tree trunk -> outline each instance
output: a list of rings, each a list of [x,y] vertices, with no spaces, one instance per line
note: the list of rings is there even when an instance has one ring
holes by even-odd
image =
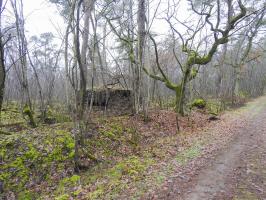
[[[145,11],[145,0],[139,0],[138,5],[138,16],[137,20],[138,28],[138,63],[136,66],[136,98],[137,104],[135,105],[139,105],[140,103],[141,85],[142,87],[142,104],[144,107],[143,112],[144,110],[144,120],[147,120],[148,116],[147,110],[145,107],[146,105],[147,95],[145,91],[146,88],[143,88],[147,85],[143,83],[142,84],[141,71],[142,67],[143,69],[144,61],[144,55],[145,35],[145,18],[146,20]],[[138,113],[138,108],[137,111]]]
[[[2,44],[2,40],[1,38],[3,37],[0,37],[0,120],[1,118],[1,113],[4,96],[5,82],[6,75],[4,63],[4,49]]]
[[[240,87],[240,67],[238,66],[234,68],[234,73],[233,71],[234,78],[233,76],[234,82],[233,80],[232,96],[232,104],[236,104],[237,102],[237,98],[239,97]]]
[[[1,113],[2,107],[4,96],[5,82],[6,74],[4,62],[4,48],[2,40],[2,15],[1,17],[2,11],[2,6],[3,2],[4,1],[0,0],[0,11],[1,9],[0,16],[0,123],[1,121]]]
[[[176,130],[177,128],[176,132],[178,133],[180,130],[178,115],[179,115],[180,100],[180,87],[179,87],[175,89],[175,95],[176,95],[175,99],[175,103],[176,107],[175,106],[176,116]]]
[[[27,45],[26,40],[24,23],[25,23],[23,12],[23,4],[22,0],[18,1],[18,2],[13,0],[11,3],[14,13],[16,21],[16,31],[17,35],[18,51],[20,59],[20,63],[21,71],[20,69],[21,75],[21,87],[22,95],[21,93],[22,98],[22,102],[23,108],[22,112],[25,114],[24,110],[28,111],[25,113],[30,113],[29,118],[29,122],[34,128],[36,124],[32,115],[33,111],[30,94],[28,82],[27,71],[27,56],[26,58],[27,52]]]
[[[40,85],[40,80],[37,72],[35,68],[35,66],[32,61],[30,57],[28,49],[27,48],[28,59],[29,57],[29,62],[33,70],[34,74],[37,84],[39,96],[41,104],[40,106],[41,114],[41,120],[44,122],[47,116],[46,115],[46,111],[44,101],[42,90],[41,83]]]
[[[191,68],[191,66],[187,66],[187,68],[183,76],[183,79],[181,85],[181,90],[179,94],[180,94],[179,105],[178,111],[183,117],[185,113],[184,110],[185,102],[186,88],[188,81],[189,83],[189,79]],[[177,93],[176,94],[177,96]]]
[[[80,74],[80,85],[79,90],[77,93],[77,122],[78,130],[79,130],[76,136],[75,137],[75,171],[78,172],[79,170],[79,146],[84,144],[84,137],[85,125],[86,123],[84,117],[84,113],[86,112],[87,108],[87,53],[88,49],[89,29],[89,22],[92,10],[94,5],[94,0],[81,0],[78,2],[77,13],[77,19],[75,45],[76,56]],[[80,9],[83,2],[84,4],[84,10],[85,14],[84,23],[84,30],[82,36],[82,46],[80,51],[80,39],[79,35],[80,31]]]

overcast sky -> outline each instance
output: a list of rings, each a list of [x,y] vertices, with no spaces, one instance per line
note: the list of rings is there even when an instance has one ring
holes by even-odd
[[[59,15],[55,6],[49,3],[45,0],[23,0],[24,8],[24,15],[26,19],[25,24],[26,22],[26,30],[30,32],[28,33],[31,35],[38,35],[45,32],[52,32],[56,34],[57,31],[55,27],[61,26],[62,27],[63,20],[62,19]]]
[[[31,36],[34,35],[39,35],[40,33],[49,32],[53,32],[55,35],[57,32],[57,28],[60,27],[62,28],[60,29],[64,29],[64,22],[60,16],[57,10],[56,6],[50,3],[46,0],[23,0],[24,8],[24,15],[26,19],[26,30],[30,32],[27,33]],[[161,20],[155,20],[153,24],[153,31],[159,32],[160,30],[160,33],[164,34],[168,28],[168,24],[165,21]],[[184,18],[186,17],[187,9],[187,1],[182,1],[181,5],[182,9],[179,9],[179,15],[180,19]],[[167,6],[166,1],[162,0],[161,2],[162,2],[160,6],[161,10],[162,10]],[[156,1],[151,1],[153,2],[153,6],[154,10],[157,6]],[[160,13],[160,11],[157,12]],[[65,30],[60,30],[63,31]]]

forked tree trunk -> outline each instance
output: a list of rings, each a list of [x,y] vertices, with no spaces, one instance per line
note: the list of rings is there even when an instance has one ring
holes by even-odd
[[[77,93],[77,116],[78,132],[75,136],[75,159],[74,157],[75,165],[75,171],[78,172],[80,163],[79,162],[79,153],[80,145],[83,145],[85,127],[86,127],[85,117],[84,115],[87,109],[87,53],[88,49],[89,29],[89,22],[91,14],[92,8],[93,10],[95,0],[79,0],[77,7],[77,14],[76,37],[74,42],[77,60],[78,65],[80,74],[80,87]],[[84,20],[84,30],[82,34],[82,45],[80,48],[80,19],[80,14],[82,2],[84,5],[84,13],[85,11]]]

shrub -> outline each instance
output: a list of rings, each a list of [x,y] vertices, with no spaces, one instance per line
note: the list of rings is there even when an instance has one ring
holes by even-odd
[[[191,107],[191,108],[195,107],[201,109],[205,108],[206,106],[206,101],[203,99],[196,99],[192,102]]]

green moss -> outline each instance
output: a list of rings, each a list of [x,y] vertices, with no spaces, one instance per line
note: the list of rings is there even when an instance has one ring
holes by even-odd
[[[57,123],[70,122],[72,120],[70,116],[64,113],[56,113],[53,115],[56,120]]]
[[[70,177],[67,177],[63,179],[59,182],[59,187],[58,185],[57,192],[58,194],[62,194],[66,192],[66,188],[70,188],[80,184],[80,176],[76,175],[74,175]]]
[[[182,45],[182,51],[184,52],[188,52],[188,49],[186,45]]]
[[[203,99],[196,99],[191,103],[191,107],[196,107],[202,109],[206,107],[206,101]]]
[[[190,78],[193,79],[197,76],[198,72],[198,70],[194,68],[193,68],[190,73]]]
[[[195,62],[196,60],[196,58],[195,54],[190,54],[192,55],[189,55],[187,62],[188,67],[189,66],[192,66]]]
[[[124,128],[123,127],[121,124],[117,123],[109,123],[107,127],[103,128],[100,129],[100,133],[106,137],[110,138],[111,139],[116,139],[120,137],[123,133]]]
[[[72,186],[78,184],[80,180],[80,176],[76,175],[74,175],[70,177],[67,177],[61,180],[59,184],[63,185],[64,186]]]
[[[222,103],[217,99],[210,99],[207,101],[206,108],[208,112],[209,113],[213,115],[217,115],[222,111],[223,111]]]
[[[29,105],[25,105],[23,109],[23,114],[27,116],[28,116],[29,122],[29,123],[32,127],[36,127],[37,126],[34,119],[32,110],[30,109]]]
[[[17,188],[20,189],[23,187],[28,180],[29,178],[29,171],[27,167],[24,162],[25,162],[25,158],[24,156],[22,157],[18,157],[12,162],[8,165],[6,165],[7,169],[10,171],[16,170],[16,175],[19,180],[19,184]],[[12,183],[15,184],[12,186],[16,186],[16,183]]]
[[[35,195],[29,191],[26,190],[21,192],[18,194],[18,200],[34,200],[35,199]]]
[[[70,134],[69,132],[62,130],[56,130],[55,133],[58,136],[54,138],[54,144],[52,152],[47,155],[46,159],[48,162],[55,161],[63,161],[68,159],[73,158],[74,154],[74,149],[75,143],[74,145],[74,140]],[[53,145],[49,142],[51,141],[50,140],[46,141],[47,145]]]
[[[206,55],[202,57],[197,61],[196,65],[197,64],[203,65],[208,63],[211,59],[212,58],[208,55]]]
[[[27,186],[29,182],[38,182],[44,180],[49,180],[53,173],[60,175],[65,171],[67,166],[72,168],[73,162],[74,142],[72,136],[68,131],[56,130],[57,128],[40,127],[30,132],[25,131],[0,138],[0,156],[3,163],[0,166],[0,181],[4,183],[4,192],[11,191],[17,194],[22,193],[27,190]],[[68,180],[73,183],[79,179],[75,176]],[[55,184],[55,182],[51,182],[51,186]]]
[[[73,175],[73,176],[69,178],[69,181],[73,184],[75,184],[79,182],[80,180],[80,176],[77,175]]]
[[[68,113],[62,106],[63,105],[56,105],[54,106],[49,106],[47,107],[46,116],[45,122],[48,124],[61,123],[68,122],[72,121],[71,117]]]
[[[133,178],[143,171],[145,170],[145,164],[142,163],[138,158],[133,156],[129,159],[119,163],[112,168],[109,172],[110,172],[111,177],[116,178],[121,178],[122,175],[126,174]]]
[[[25,155],[24,153],[25,159],[30,160],[33,162],[40,156],[40,153],[34,148],[32,144],[28,144],[28,147],[29,149],[30,150],[26,151]]]
[[[157,185],[161,185],[165,180],[167,178],[163,175],[157,175],[156,177],[156,181]]]
[[[92,200],[97,199],[99,199],[103,194],[104,196],[104,192],[105,190],[103,186],[99,186],[95,191],[91,192],[87,195],[87,198]]]
[[[69,200],[70,198],[71,197],[67,194],[62,194],[64,195],[61,195],[55,198],[55,200]]]
[[[83,191],[80,189],[79,189],[73,192],[72,193],[73,196],[76,197]]]
[[[250,97],[251,96],[247,93],[249,92],[241,91],[240,91],[238,95],[238,97],[245,99]]]
[[[199,145],[195,145],[191,147],[177,155],[176,159],[178,163],[182,164],[180,165],[185,165],[188,161],[200,155],[201,151],[200,147]]]
[[[5,158],[7,149],[3,148],[0,148],[0,160],[4,160]]]
[[[102,156],[109,158],[112,155],[119,154],[119,152],[114,150],[117,149],[119,144],[123,143],[128,140],[127,139],[128,135],[129,135],[124,127],[121,123],[122,122],[116,122],[116,120],[111,120],[113,121],[108,121],[102,122],[102,126],[98,129],[99,135],[94,135],[94,137],[87,141],[88,149],[88,153],[89,151],[92,155],[96,148],[98,152],[102,152]]]
[[[23,109],[23,114],[30,115],[32,114],[29,106],[27,105],[25,105]]]
[[[179,85],[177,85],[170,81],[171,80],[166,80],[165,83],[166,87],[167,87],[172,90],[174,90],[178,89]]]
[[[86,182],[86,185],[98,183],[96,186],[96,189],[88,194],[88,198],[91,199],[101,199],[102,195],[109,195],[111,199],[124,189],[126,186],[124,183],[124,179],[130,179],[136,181],[141,180],[148,167],[155,162],[151,159],[139,159],[141,158],[134,156],[132,156],[128,158],[117,163],[112,167],[110,169],[106,169],[104,172],[102,169],[102,173],[97,175],[92,175],[88,174],[87,176],[88,178]],[[105,181],[100,181],[103,180]]]
[[[1,111],[1,122],[2,124],[6,124],[6,125],[8,124],[23,123],[24,121],[23,117],[20,112],[18,108],[16,106],[15,108],[11,107],[9,107],[5,108],[5,109]]]
[[[116,137],[116,135],[111,131],[104,131],[103,134],[107,137],[113,139],[117,138]]]

